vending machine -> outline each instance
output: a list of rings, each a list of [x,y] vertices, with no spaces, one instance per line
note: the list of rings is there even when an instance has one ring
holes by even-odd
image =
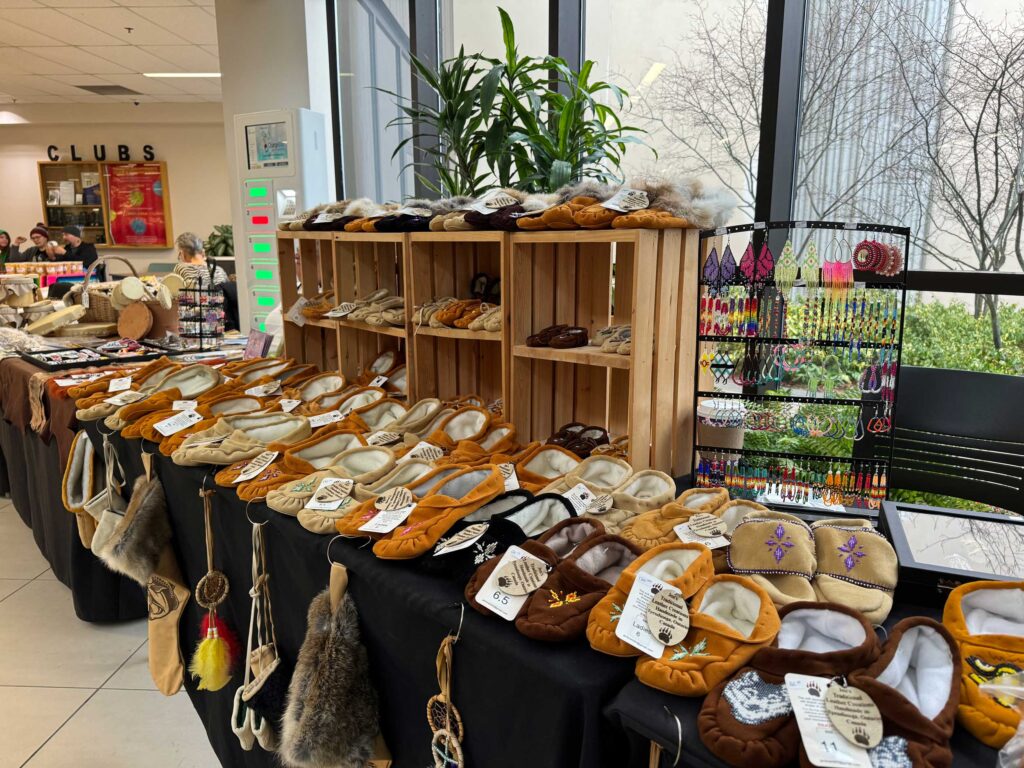
[[[317,204],[330,200],[326,124],[325,115],[305,109],[297,108],[236,115],[234,121],[237,167],[238,171],[237,188],[241,197],[242,229],[235,228],[235,254],[240,316],[243,332],[249,329],[265,330],[266,317],[282,303],[276,240],[277,223]]]

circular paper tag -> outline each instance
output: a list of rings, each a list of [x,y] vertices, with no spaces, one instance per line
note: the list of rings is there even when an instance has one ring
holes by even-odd
[[[529,558],[523,558],[510,561],[497,570],[495,582],[500,591],[513,596],[520,596],[529,594],[541,586],[547,578],[547,566],[542,561]]]
[[[586,514],[597,515],[603,514],[612,508],[613,500],[611,494],[601,494],[592,500],[586,510]]]
[[[683,641],[688,631],[690,623],[689,611],[683,595],[678,592],[662,590],[655,594],[650,601],[646,613],[646,620],[648,628],[658,641],[666,645],[675,645]]]
[[[864,748],[873,748],[881,742],[883,735],[883,726],[881,716],[877,707],[868,695],[860,689],[833,681],[827,688],[824,704],[827,717],[838,733],[851,743]]]
[[[404,508],[413,504],[413,495],[409,489],[400,486],[391,489],[380,496],[375,500],[375,505],[378,510],[385,511],[392,511]]]
[[[707,538],[723,535],[726,530],[726,523],[720,518],[714,515],[706,513],[697,513],[689,518],[688,523],[689,529],[699,536]]]

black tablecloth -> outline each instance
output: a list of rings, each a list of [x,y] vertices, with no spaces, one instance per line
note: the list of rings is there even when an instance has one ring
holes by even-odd
[[[677,764],[691,768],[729,768],[726,764],[711,754],[700,739],[697,727],[697,716],[703,703],[703,698],[682,698],[649,687],[634,679],[622,689],[607,709],[608,717],[636,736],[630,741],[634,755],[647,755],[649,740],[662,745],[663,751],[660,766],[671,766],[676,763],[677,751],[681,742],[681,758]],[[958,727],[954,732],[952,742],[955,768],[991,768],[996,765],[997,751],[986,746],[974,738],[965,730]],[[905,605],[896,605],[885,623],[886,629],[908,616],[922,615],[941,620],[941,612],[935,608]]]
[[[626,735],[603,718],[603,709],[632,676],[633,662],[596,654],[582,641],[567,645],[541,644],[519,635],[510,624],[493,617],[484,617],[466,607],[460,639],[454,650],[454,699],[467,730],[463,745],[467,765],[494,768],[528,765],[532,768],[621,768],[628,767]],[[359,610],[364,643],[368,650],[373,681],[381,699],[381,726],[397,768],[432,766],[425,704],[437,690],[435,658],[441,639],[459,626],[462,586],[420,573],[407,564],[380,561],[356,543],[339,539],[330,547],[333,559],[349,568],[351,594]],[[253,503],[248,510],[253,520],[267,520],[266,537],[273,612],[281,655],[293,663],[305,635],[308,602],[328,584],[327,537],[307,532],[292,518],[272,512],[263,503]],[[216,567],[226,574],[232,587],[220,614],[244,641],[250,607],[251,529],[245,506],[231,490],[218,488],[212,504]],[[191,589],[206,572],[203,507],[198,493],[204,481],[215,488],[206,468],[181,468],[159,455],[154,465],[166,491],[178,560]],[[190,680],[185,684],[223,766],[277,766],[275,757],[259,750],[243,752],[229,727],[232,697],[242,678],[237,672],[231,684],[215,693],[197,691]],[[198,640],[203,610],[191,600],[180,624],[181,650],[187,661]],[[128,475],[141,471],[140,449],[154,446],[113,436],[111,440]]]
[[[6,463],[12,501],[22,519],[32,530],[37,546],[50,565],[56,578],[71,589],[76,616],[89,622],[122,621],[146,617],[145,592],[131,581],[109,570],[88,550],[81,545],[74,516],[65,510],[61,496],[62,473],[56,442],[52,437],[46,441],[31,430],[21,431],[4,419],[0,419],[0,446]]]

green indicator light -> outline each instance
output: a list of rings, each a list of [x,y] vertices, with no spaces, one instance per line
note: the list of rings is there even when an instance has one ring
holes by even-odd
[[[249,195],[254,198],[267,196],[267,187],[253,187],[249,188]]]
[[[262,321],[259,325],[259,329],[262,333],[266,331],[266,323]]]
[[[274,298],[269,296],[262,296],[257,298],[257,306],[273,307],[276,303]]]
[[[257,269],[255,272],[255,278],[258,280],[274,280],[274,275],[271,270],[261,270]]]
[[[271,244],[264,242],[257,242],[252,245],[254,252],[259,253],[269,253],[271,250]]]

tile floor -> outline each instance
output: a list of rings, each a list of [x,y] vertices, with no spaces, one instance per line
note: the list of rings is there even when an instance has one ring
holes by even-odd
[[[218,764],[200,721],[184,692],[168,699],[155,690],[148,674],[145,621],[103,625],[84,623],[75,616],[70,591],[55,578],[9,499],[0,498],[0,768],[137,768],[215,768]]]

